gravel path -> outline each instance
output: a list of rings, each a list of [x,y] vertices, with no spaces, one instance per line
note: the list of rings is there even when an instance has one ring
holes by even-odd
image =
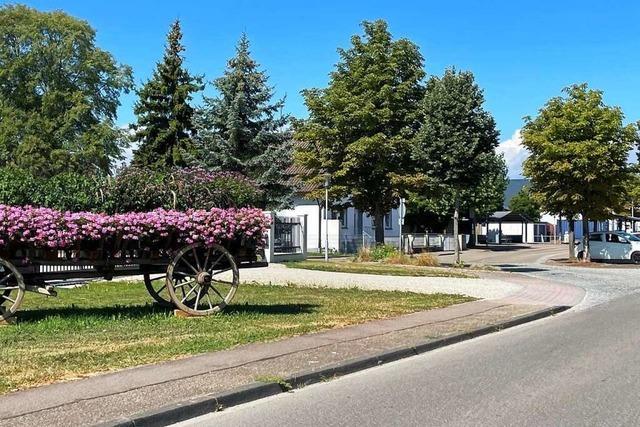
[[[302,285],[323,286],[337,288],[357,287],[362,289],[393,290],[409,291],[423,293],[439,293],[462,294],[477,298],[490,299],[505,297],[521,290],[523,286],[489,278],[463,278],[388,276],[331,272],[289,268],[279,264],[272,264],[267,267],[241,270],[240,277],[243,282],[255,282],[283,285],[290,283]]]

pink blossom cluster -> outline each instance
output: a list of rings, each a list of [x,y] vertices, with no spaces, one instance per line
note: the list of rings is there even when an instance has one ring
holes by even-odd
[[[121,239],[125,241],[140,241],[149,244],[161,242],[171,236],[176,242],[187,243],[202,242],[207,245],[242,239],[259,244],[263,244],[265,232],[269,225],[269,220],[260,209],[253,208],[197,210],[182,211],[158,209],[148,212],[133,212],[111,215],[100,213],[59,211],[55,209],[0,205],[0,245],[19,243],[41,248],[57,248],[62,249],[76,246],[83,242],[98,241],[109,238]]]

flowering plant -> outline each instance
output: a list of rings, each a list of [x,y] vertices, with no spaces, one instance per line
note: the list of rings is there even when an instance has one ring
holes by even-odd
[[[139,241],[148,244],[156,244],[174,236],[177,243],[186,244],[201,242],[208,246],[219,243],[242,240],[258,245],[264,244],[264,234],[269,225],[269,220],[260,209],[250,208],[240,208],[180,211],[160,209],[147,212],[133,212],[111,215],[101,213],[60,211],[48,208],[43,208],[0,205],[0,245],[5,246],[11,243],[18,243],[39,248],[65,249],[76,246],[83,242],[95,242],[104,239],[114,238],[126,241]]]

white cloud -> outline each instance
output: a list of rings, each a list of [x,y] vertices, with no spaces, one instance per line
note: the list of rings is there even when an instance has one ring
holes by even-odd
[[[509,172],[508,174],[510,178],[522,178],[522,164],[529,154],[525,147],[522,144],[521,130],[517,129],[511,137],[511,138],[501,142],[497,148],[497,153],[503,153]]]

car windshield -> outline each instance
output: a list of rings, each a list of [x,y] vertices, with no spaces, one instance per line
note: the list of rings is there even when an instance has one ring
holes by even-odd
[[[640,241],[640,238],[639,238],[632,234],[624,232],[617,233],[627,239],[627,240],[632,241]]]

